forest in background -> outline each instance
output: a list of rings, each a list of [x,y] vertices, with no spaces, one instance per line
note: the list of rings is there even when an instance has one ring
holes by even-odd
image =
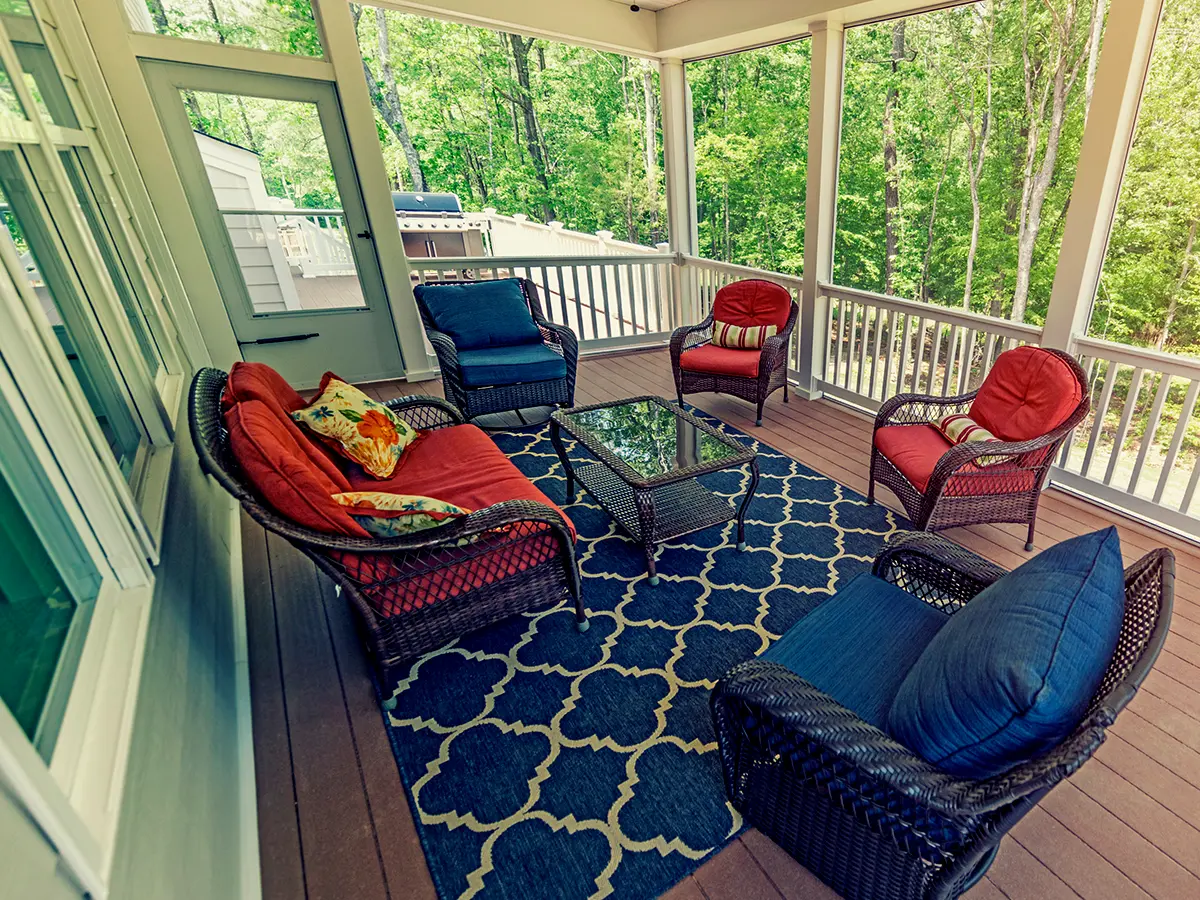
[[[1040,324],[1049,298],[1102,40],[1107,0],[984,0],[980,2],[847,30],[834,278],[838,283]],[[456,192],[469,209],[495,208],[584,231],[610,229],[622,238],[650,245],[666,235],[657,73],[643,60],[352,4],[387,165],[396,188]],[[1200,276],[1194,263],[1200,206],[1200,46],[1200,0],[1167,0],[1091,326],[1095,336],[1182,352],[1200,352]],[[799,41],[687,64],[694,111],[700,251],[713,258],[794,274],[802,271],[810,42]],[[160,31],[306,53],[320,52],[307,0],[146,0]],[[203,130],[236,142],[243,116],[203,112]],[[256,147],[270,171],[272,148]]]

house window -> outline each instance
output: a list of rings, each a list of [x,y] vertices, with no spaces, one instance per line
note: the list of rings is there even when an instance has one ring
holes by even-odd
[[[1043,3],[989,0],[847,29],[833,279],[839,284],[1032,323],[1044,321],[1091,95],[1107,5],[1106,0],[1047,0]]]
[[[140,8],[135,1],[124,3],[133,29],[162,35],[317,57],[322,55],[322,46],[310,3],[305,0],[144,0],[145,8]]]

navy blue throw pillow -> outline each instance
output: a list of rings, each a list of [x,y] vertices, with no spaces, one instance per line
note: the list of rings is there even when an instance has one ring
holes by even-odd
[[[1117,529],[1110,527],[1051,547],[985,589],[947,622],[925,648],[897,692],[888,716],[888,729],[898,741],[948,773],[977,779],[997,774],[1054,747],[1078,725],[1109,664],[1120,633],[1124,610],[1124,577]]]
[[[542,335],[532,317],[518,279],[503,279],[469,284],[452,284],[418,285],[414,292],[417,301],[428,314],[437,329],[449,335],[459,350],[468,350],[529,344],[542,341]]]

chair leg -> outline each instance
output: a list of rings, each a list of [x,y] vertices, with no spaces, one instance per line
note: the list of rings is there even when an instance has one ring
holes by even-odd
[[[869,505],[875,505],[875,477],[874,472],[875,464],[875,452],[873,447],[869,463],[869,475],[867,501]]]
[[[757,411],[756,426],[762,426],[762,417],[764,402],[764,398],[759,398],[757,405]]]
[[[684,404],[683,395],[682,391],[677,391],[677,396],[678,404],[681,408]]]
[[[1032,552],[1034,548],[1034,542],[1033,542],[1036,523],[1036,508],[1034,514],[1029,523],[1027,535],[1027,541],[1024,548],[1026,552]]]
[[[789,403],[789,387],[786,380],[783,389],[783,403]]]

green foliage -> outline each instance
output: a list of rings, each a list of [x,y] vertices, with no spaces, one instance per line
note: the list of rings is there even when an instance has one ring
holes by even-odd
[[[144,0],[158,33],[174,36],[312,56],[322,55],[319,33],[314,20],[310,0]]]

